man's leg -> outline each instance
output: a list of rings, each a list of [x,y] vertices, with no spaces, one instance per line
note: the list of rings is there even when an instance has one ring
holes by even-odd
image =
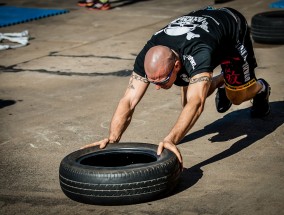
[[[254,69],[258,66],[255,58],[254,53],[253,47],[247,22],[244,16],[234,9],[230,8],[229,10],[235,14],[238,21],[239,35],[235,35],[237,36],[236,44],[233,45],[229,54],[221,63],[222,70],[224,74],[226,89],[226,95],[230,101],[234,104],[238,105],[245,101],[253,99],[253,106],[251,110],[252,117],[262,117],[267,115],[270,111],[269,100],[270,90],[270,86],[265,80],[256,78]],[[227,99],[224,95],[220,101]]]
[[[246,101],[253,99],[253,105],[251,109],[251,116],[254,117],[263,117],[269,114],[270,112],[269,98],[271,89],[269,84],[263,79],[257,79],[259,80],[249,87],[245,89],[236,91],[226,88],[226,93],[228,98],[233,104],[238,105]]]
[[[236,90],[231,90],[227,88],[226,89],[226,93],[228,98],[233,104],[238,105],[255,97],[255,96],[262,88],[262,84],[258,81],[249,87],[245,89],[234,91]]]

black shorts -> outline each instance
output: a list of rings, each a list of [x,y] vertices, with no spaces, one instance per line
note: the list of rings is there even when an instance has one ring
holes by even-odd
[[[250,86],[256,82],[255,71],[254,69],[257,67],[257,64],[254,53],[252,43],[250,36],[250,31],[246,19],[237,11],[228,7],[227,10],[231,11],[237,20],[239,32],[236,39],[236,43],[232,45],[231,50],[228,55],[221,63],[221,67],[223,72],[226,88],[235,91],[244,89]]]

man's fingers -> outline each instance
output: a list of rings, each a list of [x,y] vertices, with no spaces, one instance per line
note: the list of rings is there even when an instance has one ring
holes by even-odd
[[[183,161],[182,158],[181,154],[177,147],[173,144],[168,142],[160,142],[157,150],[157,155],[161,155],[162,152],[164,148],[165,148],[173,152],[177,157],[180,163],[182,164]]]
[[[164,147],[172,151],[177,157],[180,163],[182,163],[182,157],[180,152],[176,146],[171,144],[166,144],[166,147]]]
[[[83,149],[91,147],[98,146],[102,149],[106,147],[106,146],[109,142],[109,139],[107,138],[105,139],[104,139],[100,141],[86,145],[80,148],[81,149]]]
[[[109,143],[109,139],[107,138],[101,141],[99,142],[101,142],[100,145],[100,149],[101,149],[105,148],[108,143]]]
[[[163,147],[164,143],[162,142],[160,142],[157,150],[157,155],[161,155],[161,154],[163,150],[164,146]]]
[[[79,149],[83,149],[91,147],[98,145],[100,144],[94,143],[90,144],[89,144],[82,147]]]
[[[183,163],[183,160],[180,152],[179,151],[178,149],[176,155],[178,159],[181,164]]]

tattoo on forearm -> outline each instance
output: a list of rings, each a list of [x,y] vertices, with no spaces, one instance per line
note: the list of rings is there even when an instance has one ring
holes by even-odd
[[[191,78],[189,84],[193,84],[199,82],[206,81],[207,82],[211,82],[212,80],[212,78],[207,76],[201,76],[203,77],[195,78]]]
[[[133,85],[133,79],[144,82],[145,83],[149,83],[149,81],[145,78],[140,76],[133,73],[131,76],[128,87],[130,89],[135,89]]]

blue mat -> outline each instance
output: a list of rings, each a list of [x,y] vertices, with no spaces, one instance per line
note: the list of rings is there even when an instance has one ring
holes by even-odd
[[[0,6],[0,27],[4,27],[12,25],[18,24],[35,20],[48,17],[51,16],[63,14],[69,12],[68,10],[62,9],[50,9],[32,8],[28,8],[9,6]]]
[[[280,0],[280,1],[272,3],[269,5],[271,8],[284,8],[284,0]]]

